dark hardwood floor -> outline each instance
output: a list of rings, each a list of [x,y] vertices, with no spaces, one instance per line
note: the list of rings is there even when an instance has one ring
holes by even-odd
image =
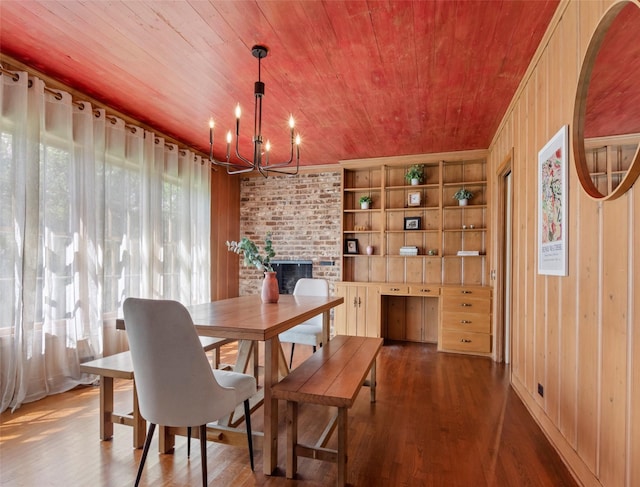
[[[363,389],[349,415],[349,448],[348,483],[355,486],[497,486],[575,486],[576,482],[509,385],[508,368],[484,358],[438,353],[433,345],[393,342],[384,345],[378,360],[377,403],[369,403],[369,390]],[[98,409],[99,387],[81,387],[72,391],[25,405],[13,413],[6,411],[0,417],[0,486],[118,486],[133,485],[141,450],[132,450],[132,436],[130,427],[116,425],[114,438],[106,443],[99,440]],[[208,477],[210,486],[333,486],[336,479],[336,465],[300,458],[297,479],[289,482],[284,477],[284,405],[281,405],[279,461],[280,469],[274,476],[263,476],[261,452],[256,451],[256,472],[250,472],[247,449],[208,442]],[[177,437],[175,454],[161,455],[157,453],[157,438],[153,442],[141,484],[145,486],[172,486],[201,485],[199,449],[195,439],[190,461],[186,455],[186,439]],[[299,438],[313,441],[320,433],[331,413],[325,408],[303,404],[300,411]],[[131,382],[118,381],[116,403],[125,410],[130,400]],[[231,362],[235,351],[229,347],[224,349],[223,362]],[[297,347],[296,361],[304,360],[308,347]],[[260,411],[254,415],[254,427],[261,430]]]

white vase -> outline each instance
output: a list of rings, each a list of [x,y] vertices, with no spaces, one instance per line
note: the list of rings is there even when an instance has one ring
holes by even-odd
[[[369,203],[367,202],[362,202],[361,205],[361,209],[366,210],[370,209],[369,208]]]
[[[415,185],[414,186],[419,184],[419,179],[417,178],[412,178],[411,181],[411,185]]]
[[[367,255],[373,255],[374,250],[373,246],[368,246],[367,245],[366,250]]]
[[[459,206],[466,206],[468,203],[468,199],[464,198],[466,199],[460,199],[459,202]]]

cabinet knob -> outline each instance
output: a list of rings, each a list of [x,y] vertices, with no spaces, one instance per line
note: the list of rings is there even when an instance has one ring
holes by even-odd
[[[473,322],[469,320],[461,320],[460,323],[465,324],[470,324]]]
[[[472,305],[473,304],[467,303],[461,303],[461,307],[471,307]]]
[[[461,339],[460,341],[463,343],[470,343],[473,341],[469,339]]]
[[[472,291],[466,290],[462,290],[461,293],[464,294],[472,294]]]

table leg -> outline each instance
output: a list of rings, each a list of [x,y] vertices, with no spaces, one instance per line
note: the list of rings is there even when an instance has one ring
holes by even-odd
[[[371,403],[376,402],[376,360],[374,360],[370,371],[370,399]]]
[[[264,432],[263,455],[263,466],[264,474],[271,475],[277,467],[277,450],[278,428],[278,401],[272,398],[271,386],[278,382],[279,360],[281,345],[277,336],[265,342],[264,409]]]
[[[133,414],[132,412],[133,420],[133,447],[137,449],[142,448],[144,444],[146,437],[146,421],[140,413],[136,386],[135,385],[135,379],[133,382]]]
[[[112,415],[114,407],[114,384],[113,377],[101,376],[100,379],[100,436],[101,440],[108,440],[112,438],[113,434],[113,428]]]

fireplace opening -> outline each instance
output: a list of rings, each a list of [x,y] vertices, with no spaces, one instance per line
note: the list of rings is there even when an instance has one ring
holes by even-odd
[[[301,278],[312,278],[312,260],[296,260],[294,261],[271,261],[273,269],[276,273],[279,285],[279,290],[280,294],[292,294],[296,283]]]

